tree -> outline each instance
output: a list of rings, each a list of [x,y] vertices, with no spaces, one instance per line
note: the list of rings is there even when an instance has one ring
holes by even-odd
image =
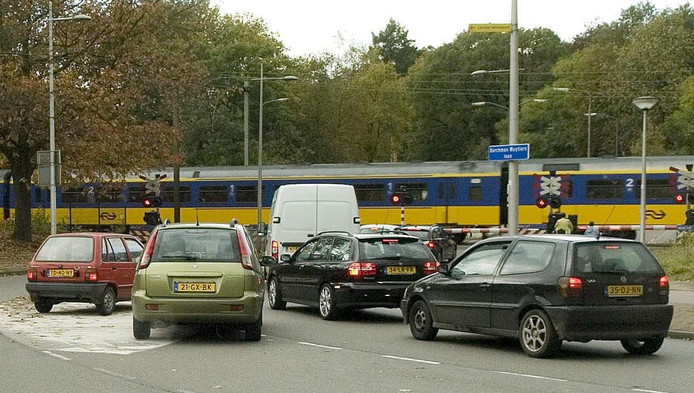
[[[405,75],[420,53],[419,49],[413,44],[414,40],[409,39],[407,30],[391,18],[383,31],[379,32],[378,35],[372,33],[372,45],[377,51],[379,58],[386,63],[393,63],[398,74]]]

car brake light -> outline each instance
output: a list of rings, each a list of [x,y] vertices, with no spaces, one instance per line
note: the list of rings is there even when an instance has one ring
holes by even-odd
[[[272,240],[271,245],[271,253],[273,257],[277,260],[279,258],[278,251],[279,253],[279,248],[278,243],[276,240]]]
[[[557,284],[557,289],[559,293],[562,297],[569,298],[583,297],[583,287],[581,279],[576,277],[559,277]]]
[[[669,279],[667,275],[664,275],[659,278],[659,285],[660,289],[659,294],[662,295],[668,295],[669,293]]]
[[[149,263],[150,263],[153,252],[154,247],[158,233],[158,230],[155,230],[153,234],[150,237],[147,244],[144,252],[142,255],[138,268],[142,269],[148,267]]]
[[[34,267],[29,267],[27,271],[27,280],[29,281],[33,281],[37,279],[38,279],[38,273],[36,268]]]
[[[431,241],[425,241],[424,243],[427,247],[431,249],[435,248],[435,243]]]
[[[246,269],[252,270],[253,266],[249,246],[246,241],[245,237],[242,231],[237,231],[237,237],[239,245],[241,256],[242,267]]]
[[[98,275],[96,271],[89,269],[85,272],[85,279],[88,281],[98,281]]]
[[[348,268],[348,272],[349,276],[353,277],[372,276],[376,276],[376,265],[371,262],[355,262],[350,264]]]
[[[438,272],[440,266],[440,262],[435,261],[437,262],[425,262],[424,267],[424,274],[427,275],[432,274]]]

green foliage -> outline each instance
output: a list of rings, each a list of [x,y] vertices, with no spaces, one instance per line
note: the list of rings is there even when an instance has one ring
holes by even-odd
[[[671,281],[689,281],[694,280],[694,245],[694,233],[690,232],[683,232],[678,235],[676,243],[672,246],[652,249],[656,257],[663,266]]]
[[[377,34],[372,34],[372,45],[378,52],[379,58],[386,63],[393,63],[398,74],[405,75],[407,71],[414,63],[420,52],[414,44],[414,40],[408,39],[408,30],[391,18],[384,30]]]

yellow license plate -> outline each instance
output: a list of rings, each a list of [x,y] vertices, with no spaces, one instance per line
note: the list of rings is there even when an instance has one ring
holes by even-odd
[[[637,297],[643,295],[643,285],[608,285],[607,288],[606,293],[608,297]]]
[[[59,278],[66,277],[70,278],[74,277],[74,270],[72,269],[49,269],[47,272],[47,277],[56,278],[61,277]]]
[[[405,275],[416,274],[416,267],[412,266],[388,266],[386,269],[386,273],[390,275]]]
[[[212,293],[216,291],[216,283],[189,282],[174,282],[174,292],[193,292]]]
[[[289,253],[294,253],[298,248],[298,246],[288,246],[287,249]]]

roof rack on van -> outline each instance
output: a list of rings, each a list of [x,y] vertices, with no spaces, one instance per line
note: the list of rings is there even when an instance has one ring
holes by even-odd
[[[333,233],[337,233],[349,235],[351,235],[353,234],[347,231],[334,230],[330,230],[328,231],[323,231],[318,233],[317,236],[320,235]]]

